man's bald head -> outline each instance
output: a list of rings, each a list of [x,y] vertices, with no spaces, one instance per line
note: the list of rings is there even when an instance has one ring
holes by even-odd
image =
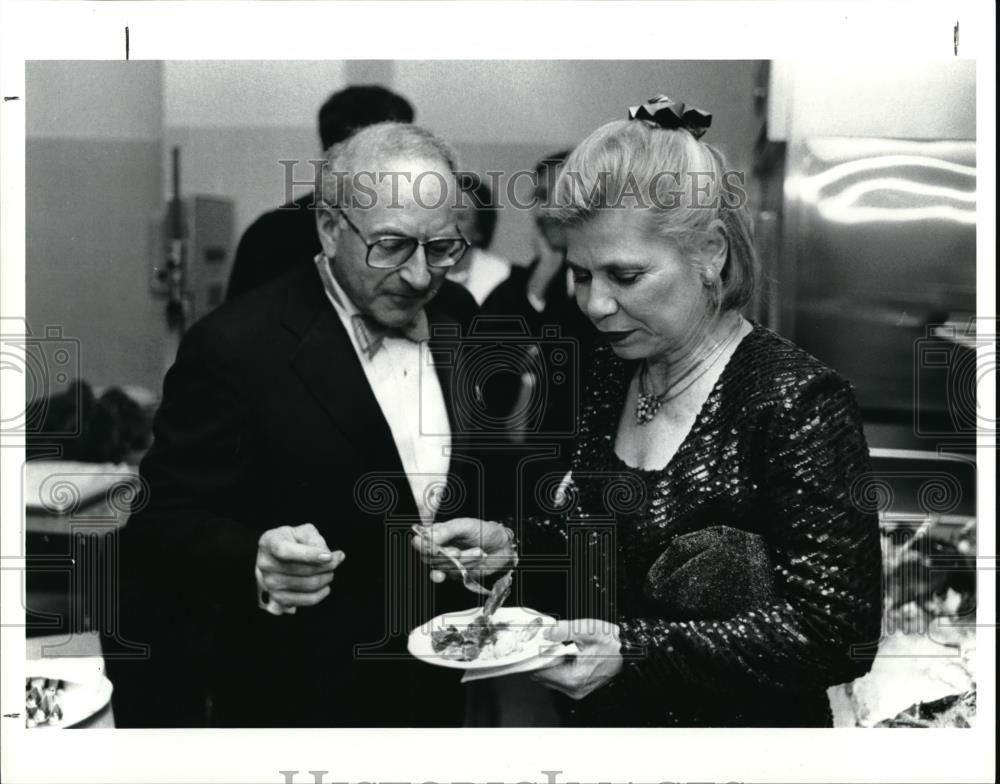
[[[332,207],[346,206],[352,195],[358,200],[369,195],[358,193],[359,184],[393,175],[388,164],[402,160],[433,161],[446,171],[455,172],[457,168],[457,157],[450,145],[426,129],[414,125],[388,122],[381,123],[364,128],[342,143],[334,145],[327,152],[323,171],[321,192],[324,203]]]

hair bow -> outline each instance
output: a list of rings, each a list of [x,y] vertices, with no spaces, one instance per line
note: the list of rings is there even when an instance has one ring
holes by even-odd
[[[629,108],[629,120],[650,120],[665,129],[683,129],[688,131],[696,138],[700,138],[711,125],[712,114],[693,107],[688,107],[682,102],[676,102],[665,95],[660,95],[650,99],[647,103]]]

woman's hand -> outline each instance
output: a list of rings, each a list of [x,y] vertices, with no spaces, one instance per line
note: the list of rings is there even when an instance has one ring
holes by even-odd
[[[536,672],[530,677],[543,685],[561,692],[578,701],[611,681],[621,670],[623,665],[618,625],[595,619],[578,619],[571,621],[561,621],[554,627],[546,631],[546,637],[555,642],[574,642],[581,652],[558,664]]]
[[[512,532],[498,523],[471,518],[456,518],[448,521],[420,527],[420,535],[414,536],[410,544],[421,554],[421,559],[432,567],[431,578],[434,582],[443,582],[448,576],[459,577],[459,571],[447,555],[457,558],[468,571],[484,575],[510,568],[515,558],[515,551]]]

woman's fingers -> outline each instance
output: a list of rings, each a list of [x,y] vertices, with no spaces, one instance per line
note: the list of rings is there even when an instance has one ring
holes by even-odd
[[[564,642],[571,639],[570,625],[568,621],[558,621],[555,626],[547,627],[544,632],[547,640],[554,642]]]
[[[550,628],[549,632],[554,635],[564,635],[560,637],[549,637],[554,641],[571,641],[577,644],[582,650],[594,646],[610,645],[619,641],[619,629],[616,625],[600,619],[583,618],[566,621],[561,621],[554,627]]]
[[[576,670],[575,660],[567,660],[558,664],[535,672],[530,675],[531,679],[548,688],[554,689],[571,697],[575,697],[575,693],[579,687],[579,676]]]

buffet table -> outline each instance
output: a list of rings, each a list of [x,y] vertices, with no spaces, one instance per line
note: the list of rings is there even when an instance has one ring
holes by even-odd
[[[102,705],[105,666],[99,636],[95,633],[67,635],[52,635],[26,639],[26,676],[31,677],[37,675],[44,677],[56,677],[79,684],[90,702],[83,712],[90,714],[78,722],[69,726],[75,729],[100,728],[107,729],[115,727],[113,709],[110,700]],[[97,706],[96,710],[90,713],[90,706]]]

